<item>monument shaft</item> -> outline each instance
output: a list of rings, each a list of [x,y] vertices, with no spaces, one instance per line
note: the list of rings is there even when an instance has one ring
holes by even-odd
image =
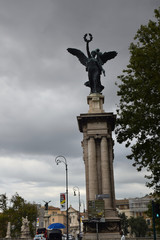
[[[119,237],[119,220],[116,209],[115,204],[115,192],[114,187],[113,164],[113,145],[112,132],[114,129],[116,117],[113,113],[107,113],[103,111],[104,96],[100,94],[95,93],[88,96],[89,111],[85,114],[81,114],[77,117],[78,121],[79,129],[83,134],[83,139],[82,143],[83,151],[83,157],[85,166],[86,188],[86,192],[87,210],[89,210],[88,205],[90,202],[95,201],[100,198],[104,200],[104,214],[102,218],[101,214],[98,218],[93,217],[93,219],[88,218],[88,213],[84,222],[85,239],[97,239],[89,234],[96,232],[97,225],[95,225],[96,221],[99,222],[99,234],[103,233],[100,239],[108,238],[113,237]],[[103,223],[101,222],[103,217]]]

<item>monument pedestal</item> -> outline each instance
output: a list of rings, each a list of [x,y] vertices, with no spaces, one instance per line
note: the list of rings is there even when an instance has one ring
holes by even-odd
[[[77,118],[80,132],[84,133],[83,134],[83,139],[82,143],[83,151],[83,157],[85,165],[86,188],[87,216],[83,222],[84,226],[84,239],[88,240],[91,239],[97,239],[97,235],[99,240],[104,239],[111,239],[120,237],[119,233],[120,229],[120,221],[116,210],[115,199],[114,183],[113,168],[113,160],[114,156],[113,151],[113,147],[114,143],[112,137],[112,132],[114,129],[116,117],[113,113],[107,113],[103,111],[104,96],[95,92],[94,94],[90,94],[87,98],[87,101],[89,105],[89,109],[88,113],[84,114],[80,114]],[[103,200],[104,205],[99,207],[92,212],[92,208],[89,208],[89,204],[96,205],[99,199]]]
[[[118,217],[116,218],[104,218],[102,222],[102,219],[87,219],[83,221],[84,231],[84,235],[83,240],[95,240],[110,239],[119,239],[120,237],[119,230],[120,232],[120,222]]]
[[[52,216],[48,214],[48,210],[45,210],[44,215],[44,226],[46,229],[49,225],[49,218]]]

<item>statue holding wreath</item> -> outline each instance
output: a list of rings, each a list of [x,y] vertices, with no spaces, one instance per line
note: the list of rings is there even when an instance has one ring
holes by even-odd
[[[101,53],[99,49],[97,49],[95,50],[90,52],[89,47],[89,42],[91,42],[93,38],[91,34],[90,33],[84,35],[84,41],[86,42],[86,46],[87,56],[81,51],[77,49],[73,48],[67,48],[68,52],[77,57],[81,63],[82,64],[86,67],[86,71],[88,72],[88,80],[89,81],[85,82],[85,86],[90,87],[91,91],[91,93],[101,93],[104,88],[104,87],[101,83],[101,77],[102,73],[103,73],[105,77],[105,71],[102,66],[104,64],[109,60],[117,56],[117,52],[113,51]]]

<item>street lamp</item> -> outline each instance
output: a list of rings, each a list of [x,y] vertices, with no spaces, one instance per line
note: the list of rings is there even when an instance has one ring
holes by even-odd
[[[80,205],[81,207],[80,198],[80,194],[79,187],[75,186],[74,188],[73,186],[74,196],[76,196],[76,191],[78,191],[79,203],[79,239],[80,237],[81,232],[81,228],[80,215]]]
[[[67,216],[67,240],[68,240],[68,168],[67,161],[65,157],[60,155],[61,156],[57,156],[55,159],[56,164],[58,165],[60,163],[64,163],[65,164],[66,174],[66,190],[67,204],[66,214]]]

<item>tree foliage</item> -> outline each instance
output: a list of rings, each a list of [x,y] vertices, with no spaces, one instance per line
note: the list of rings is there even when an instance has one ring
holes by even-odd
[[[123,70],[123,75],[118,77],[120,80],[119,89],[117,93],[120,97],[120,101],[117,112],[118,115],[116,128],[117,142],[121,143],[125,142],[127,148],[130,146],[131,154],[127,156],[127,158],[134,161],[133,166],[137,167],[137,171],[141,171],[143,167],[148,171],[146,184],[149,188],[153,187],[157,193],[160,189],[160,119],[160,9],[155,9],[155,21],[150,20],[147,25],[142,25],[135,36],[135,42],[130,44],[129,51],[130,49],[130,60],[126,70]]]
[[[0,209],[1,211],[5,211],[7,207],[7,199],[8,201],[6,194],[0,194]]]
[[[19,237],[21,233],[22,219],[22,217],[26,217],[27,216],[29,221],[30,221],[29,225],[31,237],[32,235],[33,237],[35,229],[35,225],[32,224],[35,223],[37,215],[37,208],[36,204],[34,204],[27,202],[20,196],[16,193],[17,194],[13,195],[10,201],[10,203],[11,203],[9,207],[7,207],[7,198],[8,197],[4,198],[4,194],[0,195],[0,203],[2,202],[3,202],[2,207],[1,207],[1,203],[0,206],[2,210],[3,210],[1,214],[0,215],[0,226],[4,226],[1,229],[0,233],[0,237],[4,237],[6,236],[7,226],[8,222],[11,222],[11,227],[12,225],[11,232],[11,236],[14,237]],[[5,198],[5,202],[4,200]],[[5,209],[4,207],[5,205]]]
[[[121,228],[123,231],[125,236],[126,235],[128,234],[129,221],[127,217],[124,212],[123,213],[119,213],[118,216],[120,219]]]
[[[135,218],[134,217],[130,217],[129,221],[129,225],[131,229],[131,234],[133,235],[134,233],[135,237],[145,237],[148,229],[148,226],[144,218],[140,216],[139,216]]]

